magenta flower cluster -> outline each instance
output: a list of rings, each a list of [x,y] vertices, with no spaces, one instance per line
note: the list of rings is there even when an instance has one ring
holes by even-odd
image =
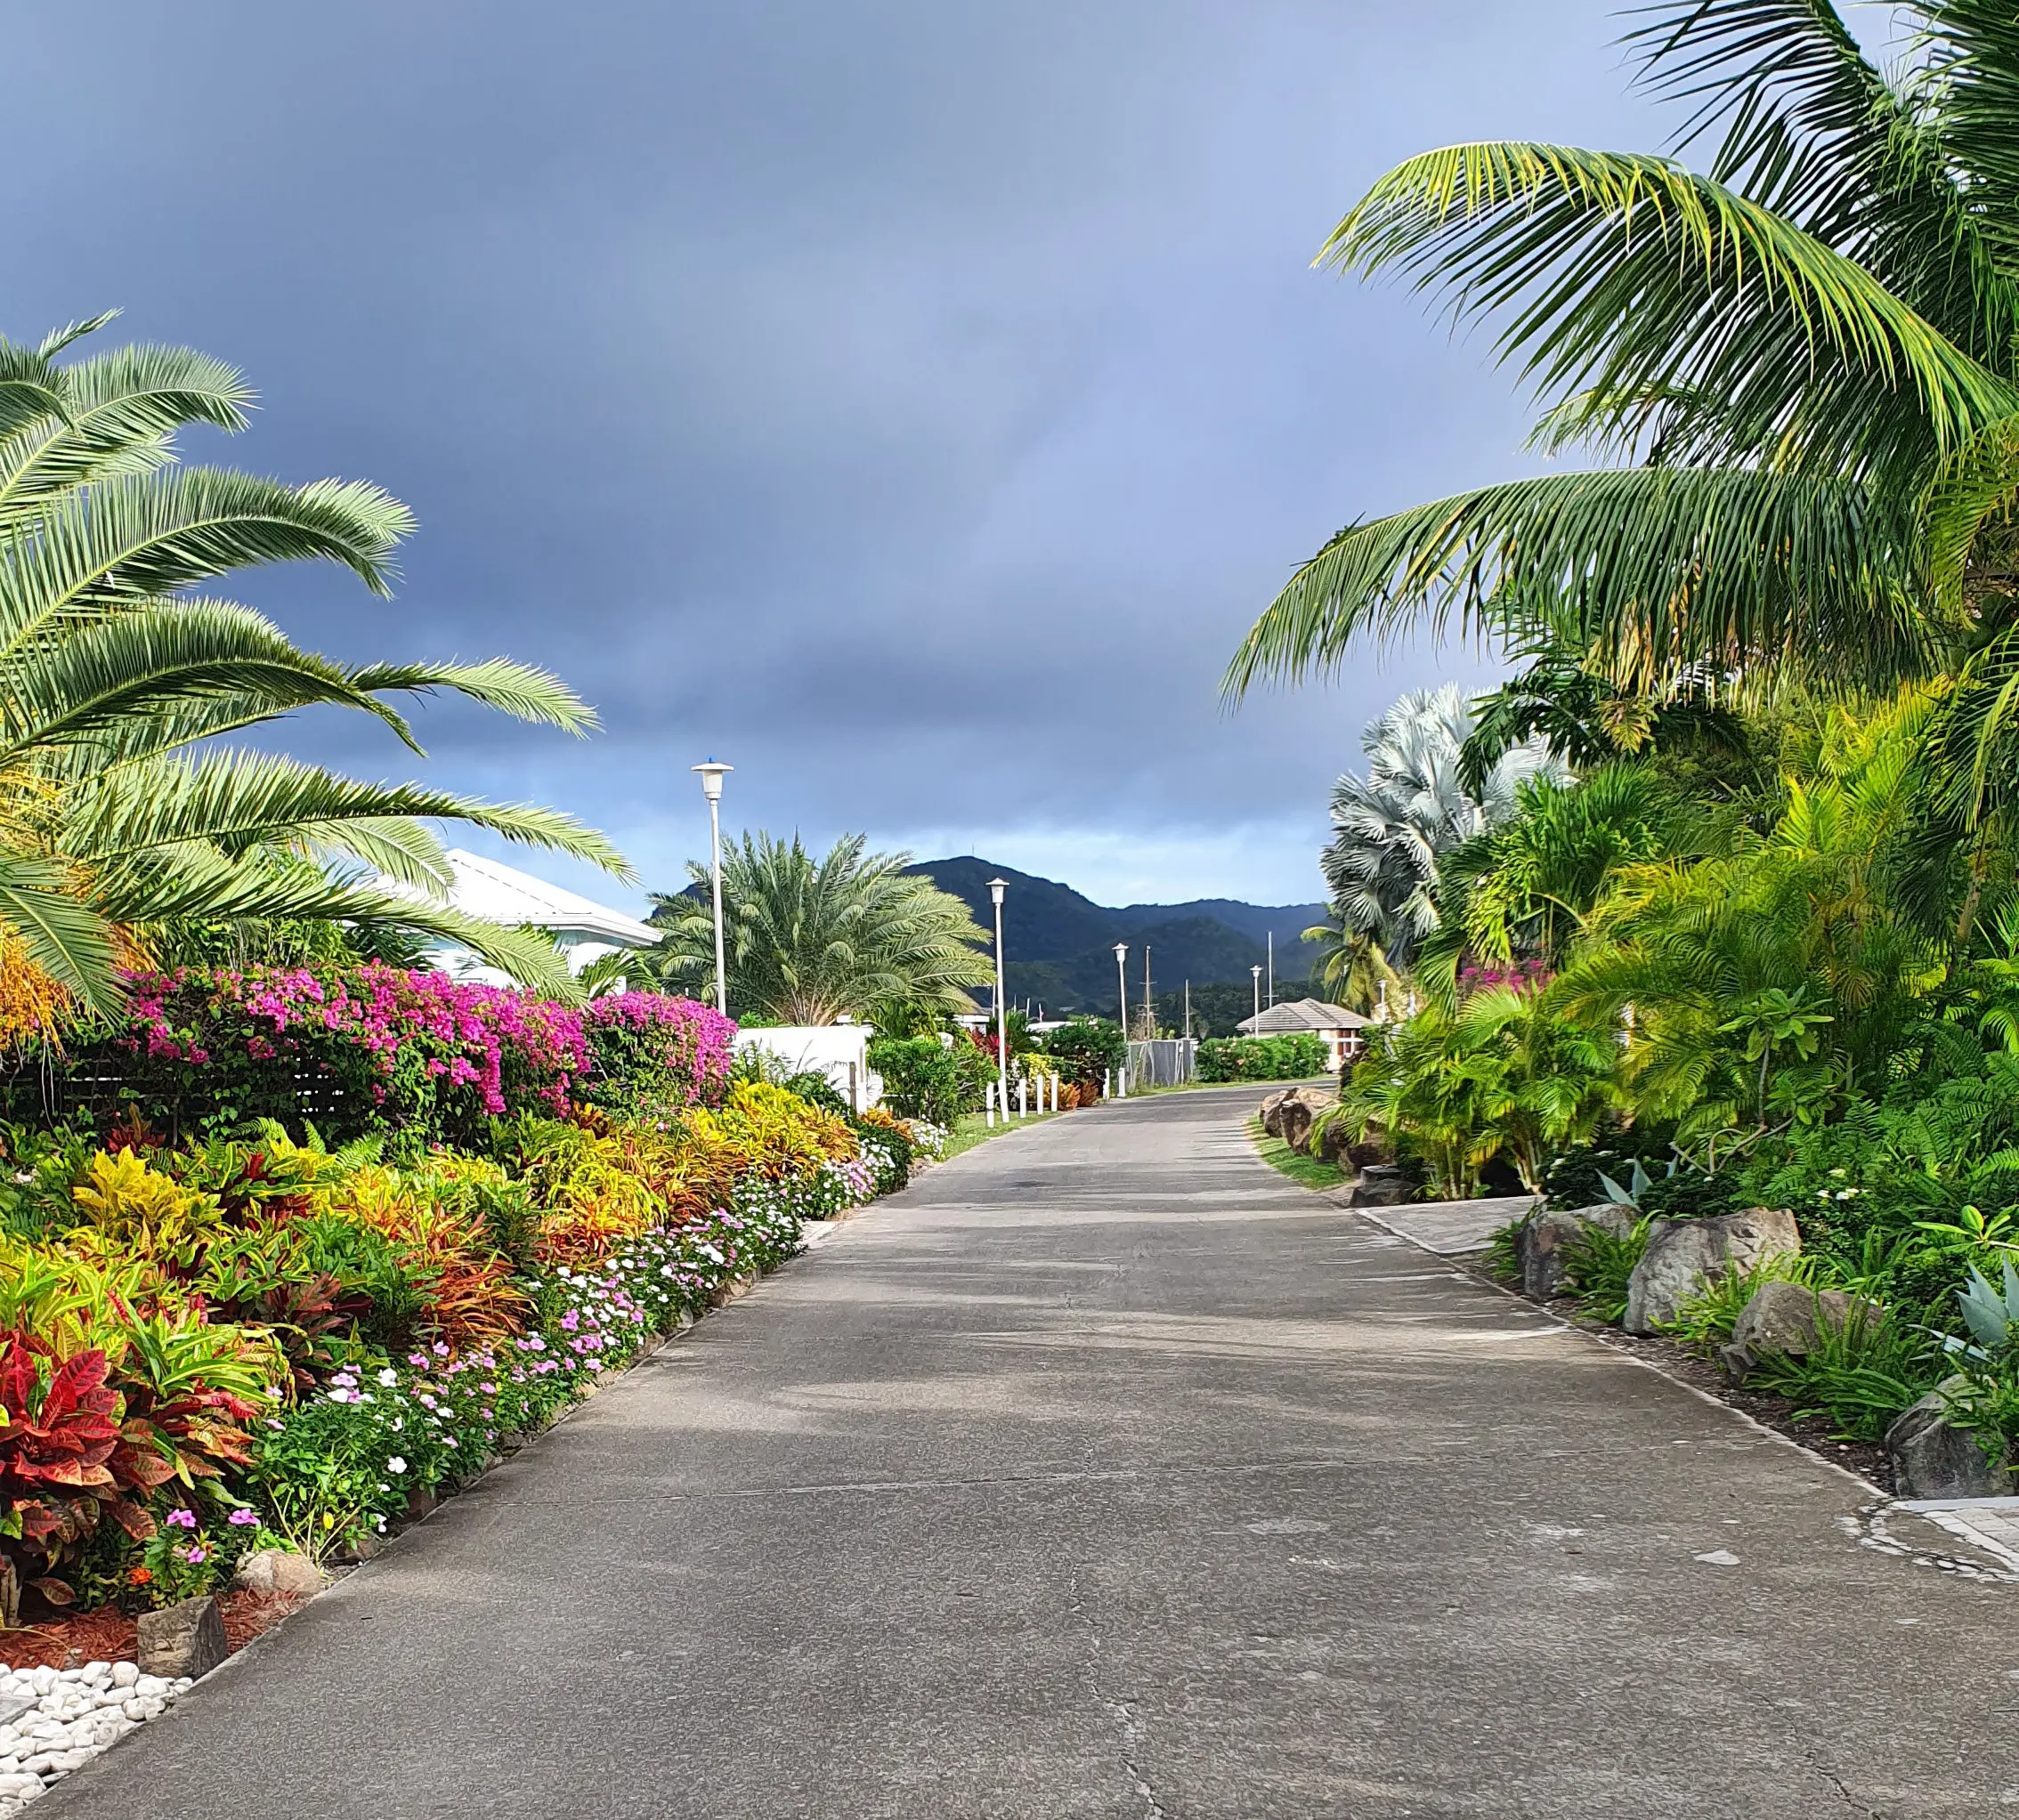
[[[651,1052],[655,1074],[677,1080],[700,1099],[726,1080],[735,1025],[709,1007],[653,992],[621,993],[580,1009],[515,990],[458,982],[444,973],[368,965],[339,971],[272,968],[142,974],[129,976],[132,1027],[122,1046],[156,1060],[205,1065],[217,1043],[236,1040],[253,1062],[285,1060],[305,1037],[336,1038],[363,1051],[382,1086],[404,1066],[451,1088],[470,1088],[486,1112],[498,1116],[528,1104],[564,1112],[576,1085],[599,1070],[598,1033],[621,1032],[629,1048]]]
[[[1518,959],[1509,966],[1489,966],[1470,961],[1460,970],[1456,980],[1461,991],[1466,993],[1505,987],[1519,991],[1537,989],[1548,983],[1553,976],[1546,964],[1538,959]]]

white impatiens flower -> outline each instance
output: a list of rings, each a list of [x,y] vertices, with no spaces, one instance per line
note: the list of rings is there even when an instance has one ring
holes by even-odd
[[[407,1463],[402,1456],[393,1455],[386,1462],[388,1471],[395,1476],[403,1474],[407,1468]]]
[[[397,1373],[391,1366],[381,1369],[377,1375],[377,1380],[382,1387],[392,1387],[397,1384]]]

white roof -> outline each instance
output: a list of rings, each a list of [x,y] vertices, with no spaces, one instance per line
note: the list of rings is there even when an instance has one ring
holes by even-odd
[[[1276,1005],[1239,1023],[1237,1029],[1253,1035],[1326,1031],[1353,1031],[1366,1026],[1372,1021],[1339,1005],[1308,998]]]
[[[449,898],[453,908],[472,917],[509,926],[529,926],[560,932],[578,932],[621,947],[643,949],[657,944],[661,934],[639,919],[499,862],[458,848],[446,853],[455,878]]]

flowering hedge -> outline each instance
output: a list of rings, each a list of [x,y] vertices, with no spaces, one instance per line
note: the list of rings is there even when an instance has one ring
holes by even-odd
[[[150,1127],[168,1133],[231,1130],[256,1117],[298,1125],[304,1116],[336,1140],[394,1128],[434,1142],[473,1145],[491,1118],[528,1111],[564,1112],[573,1097],[633,1110],[641,1102],[676,1108],[718,1100],[727,1077],[734,1025],[707,1007],[655,993],[620,993],[578,1009],[513,990],[457,982],[443,974],[369,965],[347,969],[190,969],[129,976],[129,1011],[120,1026],[90,1041],[23,1055],[0,1093],[9,1117],[81,1113],[103,1127],[130,1105]]]
[[[499,1091],[544,1109],[483,1121],[483,1153],[434,1148],[394,1162],[375,1139],[336,1151],[271,1124],[179,1146],[128,1125],[102,1150],[69,1133],[6,1132],[0,1207],[0,1625],[23,1603],[159,1605],[213,1589],[248,1548],[360,1551],[548,1420],[603,1372],[707,1306],[728,1282],[779,1264],[799,1248],[802,1227],[904,1184],[914,1148],[913,1128],[877,1113],[846,1120],[777,1085],[740,1080],[711,1107],[669,1103],[724,1087],[709,1022],[662,1001],[582,1022],[648,1051],[658,1103],[632,1119],[550,1097],[564,1064],[569,1089],[611,1079],[570,1048],[564,1019],[482,1019],[493,999],[309,991],[294,976],[265,976],[201,1001],[233,1007],[193,1037],[169,992],[140,995],[136,1043],[153,1065],[209,1074],[250,1043],[316,1045],[403,1016],[421,1030],[396,1053],[361,1042],[392,1105],[406,1075],[448,1048],[473,1062],[470,1080],[419,1067],[418,1079],[482,1097],[486,1040],[499,1032]]]

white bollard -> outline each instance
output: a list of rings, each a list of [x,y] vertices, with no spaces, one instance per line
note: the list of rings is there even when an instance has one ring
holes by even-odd
[[[1029,1117],[1028,1098],[1028,1077],[1019,1077],[1018,1084],[1018,1115],[1020,1120]]]
[[[985,1120],[986,1128],[993,1129],[995,1121],[994,1102],[995,1104],[995,1082],[990,1081],[985,1086]]]
[[[1112,1096],[1112,1070],[1104,1070],[1102,1097],[1105,1099]]]

